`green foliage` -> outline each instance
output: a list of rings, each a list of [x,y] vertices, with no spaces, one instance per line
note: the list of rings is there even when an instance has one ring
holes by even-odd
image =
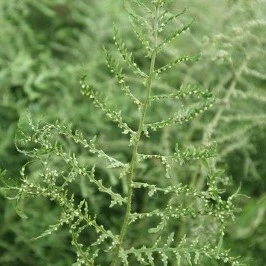
[[[0,192],[7,200],[1,199],[0,221],[4,221],[0,231],[0,265],[238,265],[243,262],[252,265],[264,265],[265,257],[265,180],[265,93],[264,89],[265,49],[265,1],[178,1],[124,1],[124,6],[118,1],[57,1],[46,0],[36,4],[29,0],[19,2],[13,0],[0,2],[1,22],[0,74],[2,83],[0,91],[0,168],[5,169],[0,174],[2,184]],[[242,192],[250,197],[238,197],[240,183]],[[238,207],[243,211],[237,215]]]
[[[224,3],[219,3],[219,13],[228,13],[228,16],[216,16],[214,26],[211,14],[215,14],[206,7],[208,15],[202,10],[206,28],[211,25],[213,33],[213,37],[204,36],[201,41],[196,43],[203,52],[202,56],[205,63],[190,67],[184,79],[188,81],[196,79],[207,87],[212,87],[214,95],[219,99],[217,108],[212,110],[199,122],[190,125],[191,136],[197,136],[195,141],[206,143],[213,142],[217,143],[218,155],[211,162],[216,165],[226,165],[229,173],[237,184],[241,183],[243,193],[251,197],[242,201],[243,213],[236,222],[234,229],[228,229],[230,247],[237,246],[238,254],[241,254],[245,261],[252,265],[263,265],[265,260],[264,254],[265,248],[262,244],[261,236],[266,234],[262,223],[258,221],[258,212],[263,220],[265,216],[261,210],[257,208],[263,202],[265,187],[264,177],[266,169],[262,167],[262,160],[265,160],[265,96],[263,70],[265,66],[265,51],[264,47],[265,39],[265,21],[264,14],[266,6],[264,1],[259,2],[241,1],[231,1],[228,8]],[[198,0],[194,13],[200,12],[196,8],[202,6]],[[239,232],[253,232],[253,234],[243,234],[239,239]],[[250,217],[249,223],[245,217]],[[197,186],[201,186],[200,180]]]
[[[206,165],[206,188],[202,190],[175,181],[178,173],[177,166],[192,160],[205,160],[213,154],[210,148],[188,149],[182,151],[176,145],[176,151],[173,155],[155,154],[146,154],[146,150],[140,148],[141,142],[146,142],[147,137],[154,141],[151,130],[155,131],[173,124],[187,122],[206,110],[211,106],[211,93],[198,89],[179,91],[175,94],[158,94],[153,91],[154,83],[162,74],[179,63],[195,59],[188,56],[178,58],[162,67],[157,67],[156,60],[163,47],[188,29],[188,25],[159,40],[159,33],[165,25],[177,18],[180,14],[165,18],[164,1],[154,2],[150,5],[138,4],[148,10],[146,17],[142,16],[149,28],[150,47],[148,48],[150,65],[147,72],[141,69],[119,35],[118,30],[114,27],[114,42],[124,62],[125,67],[142,80],[142,90],[146,95],[140,99],[135,95],[134,88],[126,83],[127,75],[122,75],[122,69],[118,60],[105,50],[107,65],[113,73],[129,101],[133,100],[139,114],[137,120],[131,128],[126,121],[130,114],[122,114],[122,110],[116,110],[108,105],[107,101],[91,86],[87,85],[84,77],[81,81],[82,94],[89,97],[96,106],[128,136],[128,141],[130,160],[122,161],[105,153],[102,149],[97,148],[96,138],[89,141],[79,132],[59,123],[51,124],[42,123],[35,125],[31,122],[25,125],[24,117],[20,119],[21,136],[18,136],[17,145],[18,149],[32,160],[23,166],[21,171],[22,183],[19,188],[10,187],[10,191],[17,190],[18,209],[22,211],[25,198],[32,197],[44,197],[55,203],[61,211],[56,223],[35,239],[41,238],[53,233],[63,226],[67,226],[77,257],[76,265],[95,265],[101,263],[115,265],[149,264],[153,265],[173,263],[183,264],[202,263],[208,259],[239,265],[239,262],[230,256],[227,251],[223,250],[221,245],[227,220],[234,217],[233,202],[235,195],[223,199],[221,195],[222,191],[219,184],[222,177],[218,171]],[[161,121],[152,121],[148,118],[151,105],[160,104],[154,101],[159,99],[165,102],[171,99],[177,100],[187,96],[196,96],[203,102],[199,105],[191,104],[183,109],[183,114],[178,113]],[[200,224],[207,222],[216,233],[211,235],[213,239],[201,238],[201,231],[195,239],[187,225],[190,219],[195,219]],[[151,181],[139,171],[140,165],[152,159],[160,160],[161,169]],[[75,193],[75,185],[81,177],[94,193],[87,193],[87,198],[79,199]],[[112,185],[102,175],[97,166],[103,159],[107,168],[112,169],[116,184]],[[96,192],[100,204],[109,205],[108,215],[110,220],[104,223],[104,214],[93,208],[93,197]],[[133,199],[138,190],[142,190],[142,198],[149,197],[153,206],[143,206],[135,209]],[[71,151],[71,145],[79,145],[81,149],[88,149],[89,155],[82,159],[75,151]],[[146,238],[137,238],[132,233],[141,229]],[[135,24],[138,33],[143,32],[142,24]],[[90,157],[100,159],[90,165]],[[144,36],[137,34],[138,39],[143,40]],[[120,183],[124,184],[124,189],[119,188]],[[117,212],[123,217],[121,221],[118,216]]]

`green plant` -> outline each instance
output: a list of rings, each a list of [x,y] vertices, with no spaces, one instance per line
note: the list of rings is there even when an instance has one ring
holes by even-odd
[[[222,194],[226,179],[223,172],[208,164],[209,158],[215,155],[215,146],[187,147],[177,139],[172,145],[155,154],[153,146],[161,140],[160,129],[172,126],[176,124],[182,125],[192,120],[211,107],[214,101],[210,92],[202,89],[195,84],[190,84],[171,88],[164,74],[180,62],[198,61],[199,56],[180,56],[166,64],[160,65],[164,56],[163,48],[191,27],[192,20],[181,25],[180,17],[184,11],[173,15],[165,8],[171,1],[153,1],[147,5],[142,2],[134,1],[134,5],[140,7],[139,14],[127,5],[134,31],[142,46],[142,51],[149,65],[148,69],[139,67],[137,59],[127,48],[116,27],[114,27],[114,41],[118,51],[124,61],[123,66],[118,56],[104,49],[107,65],[115,77],[124,95],[124,104],[119,107],[111,105],[102,92],[87,83],[85,77],[81,80],[82,94],[89,97],[93,103],[97,107],[112,121],[117,124],[123,135],[122,139],[127,145],[125,149],[119,156],[108,154],[99,145],[96,137],[90,140],[78,131],[59,122],[52,124],[40,122],[36,124],[24,116],[20,118],[20,131],[17,137],[17,145],[19,150],[31,159],[21,170],[22,183],[20,188],[10,187],[10,191],[17,189],[18,211],[23,214],[24,204],[31,204],[27,197],[46,198],[59,207],[59,212],[55,213],[54,224],[37,238],[47,236],[62,227],[68,228],[77,258],[76,265],[134,265],[138,264],[149,265],[203,264],[228,263],[239,266],[238,261],[230,256],[222,247],[226,221],[234,216],[234,207],[233,202],[236,194],[230,196]],[[205,180],[204,186],[199,190],[189,182],[194,160],[199,161]],[[169,34],[167,27],[171,23],[177,23],[179,27]],[[163,110],[167,113],[175,113],[159,120],[154,117],[160,117],[159,111]],[[157,83],[165,84],[171,92],[163,93]],[[88,154],[80,156],[79,150],[86,150]]]
[[[25,110],[29,110],[34,120],[42,120],[53,122],[57,119],[63,120],[66,124],[73,120],[73,127],[79,127],[84,133],[91,130],[82,126],[94,120],[99,121],[96,117],[92,118],[86,115],[90,108],[78,90],[80,75],[84,69],[98,69],[97,74],[102,75],[99,56],[101,52],[87,53],[87,46],[97,51],[98,43],[108,38],[109,33],[104,31],[95,37],[94,33],[99,25],[108,24],[108,19],[100,16],[103,11],[99,9],[99,4],[92,0],[87,3],[83,1],[75,2],[69,0],[57,1],[45,0],[38,4],[30,0],[20,2],[12,1],[0,1],[0,44],[0,77],[1,81],[0,96],[0,168],[6,169],[6,176],[12,177],[13,186],[20,184],[19,173],[22,166],[28,161],[23,154],[18,152],[14,144],[15,134],[19,117]],[[55,265],[53,261],[57,260],[56,266],[70,264],[73,259],[73,253],[69,251],[67,233],[64,229],[56,237],[40,240],[37,245],[29,240],[40,228],[44,228],[52,221],[57,212],[48,201],[44,202],[36,199],[28,210],[28,214],[32,219],[20,219],[16,214],[11,202],[0,196],[0,219],[1,223],[0,238],[0,265]],[[44,220],[39,211],[40,205],[47,213]],[[50,250],[51,245],[58,247],[56,252]],[[96,127],[101,130],[103,123],[99,122]],[[78,104],[79,108],[75,108]]]
[[[182,139],[188,143],[213,142],[217,144],[218,155],[212,160],[214,164],[224,167],[235,185],[228,189],[232,191],[241,183],[241,192],[251,197],[241,200],[240,205],[242,212],[238,217],[234,225],[228,227],[225,242],[227,247],[231,247],[246,263],[253,265],[264,265],[265,257],[265,233],[264,226],[265,214],[263,205],[265,192],[265,132],[265,77],[263,69],[265,69],[265,12],[266,8],[265,1],[252,2],[248,1],[214,2],[204,2],[195,0],[193,4],[194,11],[190,11],[200,16],[198,25],[203,24],[204,28],[200,27],[201,35],[193,38],[193,44],[203,51],[202,64],[195,64],[191,67],[184,66],[182,73],[184,81],[189,82],[196,80],[206,87],[212,87],[215,96],[218,100],[216,107],[209,110],[198,120],[192,121],[187,131],[183,133]],[[202,178],[197,178],[196,182],[198,187],[202,186]],[[194,171],[194,176],[201,175],[201,168]],[[225,15],[217,16],[216,10]],[[212,15],[216,16],[214,24]]]

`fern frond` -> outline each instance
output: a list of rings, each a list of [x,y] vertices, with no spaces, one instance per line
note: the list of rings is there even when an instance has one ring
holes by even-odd
[[[11,190],[18,194],[13,198],[21,202],[27,197],[32,198],[41,197],[55,203],[58,217],[54,217],[50,227],[36,239],[48,236],[63,227],[69,232],[71,243],[77,256],[75,265],[112,265],[205,265],[208,260],[235,265],[240,265],[222,247],[226,221],[233,218],[236,211],[234,204],[238,191],[233,195],[222,194],[228,178],[222,171],[217,171],[215,164],[208,163],[216,155],[215,144],[191,147],[186,142],[192,135],[180,130],[177,136],[175,130],[166,126],[189,122],[212,106],[214,101],[210,92],[195,85],[182,86],[176,89],[168,85],[164,91],[171,93],[159,94],[160,84],[180,84],[181,80],[174,80],[162,74],[180,62],[197,61],[199,57],[181,56],[165,64],[165,58],[160,59],[162,49],[189,28],[193,21],[185,25],[161,35],[162,31],[184,13],[186,9],[176,14],[171,14],[165,6],[174,0],[153,0],[148,2],[137,0],[126,3],[132,26],[146,59],[139,64],[131,51],[126,47],[126,43],[120,36],[119,30],[114,26],[113,40],[119,53],[112,53],[103,48],[107,66],[116,80],[123,97],[115,99],[118,104],[114,105],[95,88],[86,83],[86,75],[80,80],[82,94],[91,99],[94,106],[99,109],[128,137],[110,144],[108,137],[114,131],[103,132],[99,142],[94,138],[88,139],[78,130],[72,130],[78,126],[62,125],[59,121],[52,124],[40,122],[36,125],[29,120],[26,130],[19,134],[24,140],[17,139],[18,150],[24,153],[30,160],[21,169],[21,187]],[[227,123],[234,122],[239,116],[232,117],[228,115],[226,121],[220,116],[218,120]],[[231,82],[230,78],[240,78],[237,73],[232,73],[221,86]],[[234,86],[224,100],[234,96],[238,96]],[[256,117],[246,116],[247,123],[253,118],[259,121],[259,113]],[[182,147],[174,147],[173,138],[178,140]],[[166,127],[162,135],[152,132]],[[168,111],[173,104],[175,108],[171,115]],[[119,108],[119,104],[128,104],[127,108]],[[158,113],[167,115],[156,119]],[[191,165],[192,160],[198,160],[195,165]],[[224,105],[220,113],[227,111]],[[257,73],[250,72],[250,76],[254,77]],[[138,235],[140,227],[144,234]],[[92,128],[85,128],[86,132],[90,132]],[[135,130],[129,126],[129,119]],[[241,69],[244,74],[245,63]],[[41,77],[36,83],[43,82]],[[95,113],[93,119],[98,119]]]
[[[141,17],[137,15],[132,12],[130,12],[131,19],[130,20],[132,27],[133,30],[137,38],[145,49],[147,54],[145,55],[150,58],[152,53],[151,44],[149,40],[148,40],[144,31],[145,27],[147,27],[146,25],[147,21],[145,20],[146,24],[145,22],[144,26],[141,22]],[[151,30],[149,24],[148,26],[148,30]],[[144,28],[144,29],[141,27],[142,25]]]
[[[194,62],[199,60],[200,59],[200,55],[199,57],[198,55],[193,57],[187,56],[179,57],[177,58],[173,61],[164,66],[159,68],[159,69],[156,70],[156,75],[158,75],[164,72],[165,72],[170,69],[177,64],[181,62],[187,62],[189,61]]]
[[[111,200],[111,206],[117,204],[121,205],[125,203],[125,199],[119,194],[113,192],[111,188],[108,188],[103,185],[102,180],[97,180],[94,175],[95,171],[95,167],[93,167],[91,171],[88,171],[86,167],[80,165],[74,154],[69,153],[65,152],[62,145],[56,141],[53,145],[51,142],[51,138],[54,138],[55,134],[58,134],[70,139],[77,143],[82,143],[84,147],[89,149],[92,154],[97,154],[98,158],[104,158],[108,163],[110,168],[126,168],[129,166],[121,162],[112,157],[109,156],[101,150],[97,149],[94,144],[95,138],[88,142],[77,130],[74,134],[70,128],[59,124],[53,125],[48,125],[50,124],[42,126],[44,127],[37,129],[38,135],[33,135],[28,142],[38,143],[40,145],[38,149],[36,148],[30,156],[39,158],[43,155],[48,154],[57,156],[62,159],[65,163],[71,167],[71,169],[66,176],[63,172],[59,173],[54,170],[52,171],[47,165],[47,161],[42,161],[45,168],[45,171],[43,175],[43,181],[49,184],[54,184],[60,177],[64,180],[63,187],[67,186],[69,184],[75,180],[79,176],[84,176],[88,178],[89,182],[95,184],[100,192],[106,193],[110,196]],[[38,134],[42,131],[42,135]]]
[[[203,90],[198,87],[199,86],[194,85],[190,85],[186,86],[182,85],[180,89],[177,93],[172,93],[162,94],[151,96],[151,101],[162,100],[175,99],[180,100],[178,99],[182,99],[188,96],[195,96],[198,98],[207,99],[212,97],[212,93],[206,90]]]
[[[94,175],[94,170],[93,168],[93,173],[90,177],[89,175],[90,182],[95,183],[97,186],[100,192],[102,192],[106,193],[110,196],[112,200],[110,206],[111,207],[115,205],[116,204],[122,205],[122,204],[126,203],[126,199],[124,198],[119,194],[112,191],[111,187],[108,188],[103,185],[102,180],[96,180],[95,176]]]
[[[158,31],[161,32],[162,32],[167,25],[172,21],[178,17],[179,17],[185,13],[186,12],[186,8],[184,8],[181,12],[173,15],[170,14],[168,10],[163,13],[160,17],[160,19],[159,17],[160,23]]]
[[[215,144],[212,145],[208,147],[192,148],[188,148],[184,151],[180,151],[178,147],[178,145],[176,145],[175,150],[175,154],[174,152],[173,158],[182,165],[185,162],[191,161],[192,160],[205,159],[213,157],[216,153],[216,148],[217,148]]]
[[[118,61],[114,58],[110,52],[105,49],[104,50],[106,58],[107,65],[112,73],[114,73],[115,77],[116,77],[117,81],[120,85],[121,89],[132,101],[134,103],[139,107],[137,108],[141,108],[141,104],[140,100],[131,93],[129,86],[128,87],[125,83],[125,75],[123,74],[123,70],[121,66],[119,65]]]
[[[88,85],[84,83],[85,78],[84,76],[81,80],[82,91],[81,91],[83,95],[88,97],[92,100],[94,105],[102,110],[108,118],[109,118],[118,125],[119,128],[123,130],[122,133],[125,134],[131,134],[131,136],[134,132],[123,120],[123,118],[121,114],[121,111],[116,111],[107,106],[106,101],[102,100],[99,96],[98,93],[93,90],[93,88]]]
[[[224,263],[229,263],[233,266],[239,266],[240,264],[236,258],[230,257],[228,251],[221,252],[217,252],[217,249],[213,249],[210,245],[206,245],[200,248],[197,240],[190,244],[186,243],[186,238],[182,239],[179,244],[175,243],[172,233],[168,236],[168,240],[164,241],[160,238],[155,242],[154,246],[149,247],[145,246],[138,248],[132,248],[127,250],[123,250],[121,256],[127,257],[130,255],[134,255],[138,260],[138,262],[142,262],[143,265],[147,265],[148,261],[146,260],[147,256],[152,263],[155,259],[156,255],[159,255],[159,259],[163,264],[164,266],[168,266],[168,258],[174,256],[176,265],[182,265],[182,263],[187,263],[193,266],[192,261],[197,265],[201,257],[213,258]]]
[[[142,2],[144,1],[136,0],[131,1],[137,4],[137,6],[138,6],[142,8],[143,8],[144,11],[148,13],[146,14],[153,14],[153,10],[152,10],[144,3]]]
[[[159,122],[149,123],[150,124],[145,124],[145,128],[148,129],[155,131],[162,128],[175,124],[181,124],[185,122],[187,122],[193,119],[203,112],[207,110],[211,107],[212,107],[213,103],[212,101],[205,103],[196,108],[192,108],[188,111],[182,114],[183,113],[176,113],[174,116]]]
[[[121,38],[120,38],[118,29],[114,26],[114,37],[113,37],[115,44],[117,47],[122,57],[127,64],[133,71],[136,74],[143,78],[147,78],[147,74],[142,71],[137,65],[134,60],[132,53],[128,51],[125,44]]]
[[[163,48],[166,45],[172,42],[172,41],[183,33],[189,30],[194,21],[193,19],[191,22],[183,26],[182,28],[178,29],[171,34],[162,41],[157,47],[157,52],[160,52]]]

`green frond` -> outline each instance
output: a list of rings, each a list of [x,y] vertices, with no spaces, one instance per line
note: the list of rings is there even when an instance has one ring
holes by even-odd
[[[15,41],[17,47],[6,56],[0,50],[0,58],[6,60],[1,66],[11,64],[9,76],[12,80],[3,93],[0,118],[5,117],[6,105],[13,101],[22,102],[16,110],[18,114],[28,104],[33,117],[22,114],[19,120],[14,149],[24,155],[18,185],[4,181],[4,189],[0,188],[1,195],[16,201],[18,213],[22,218],[36,216],[35,220],[48,219],[34,228],[34,241],[43,241],[38,254],[51,245],[44,237],[50,240],[50,235],[69,252],[74,266],[97,265],[125,266],[136,265],[225,265],[240,266],[239,262],[226,250],[228,233],[226,226],[235,218],[240,187],[233,194],[225,189],[231,178],[229,171],[221,170],[217,167],[225,164],[231,153],[241,149],[239,157],[244,156],[248,167],[256,169],[256,161],[251,159],[256,146],[249,143],[252,129],[265,126],[266,116],[261,110],[266,102],[262,87],[266,77],[262,66],[258,66],[256,53],[264,54],[262,47],[255,47],[262,42],[256,33],[262,30],[266,23],[252,18],[245,26],[236,28],[232,32],[236,37],[223,34],[206,41],[206,49],[202,44],[204,39],[181,40],[177,53],[169,46],[177,37],[189,30],[194,20],[184,25],[179,23],[186,9],[176,13],[172,11],[177,5],[175,0],[130,1],[124,0],[124,6],[127,11],[133,32],[127,32],[128,41],[122,37],[117,27],[113,26],[113,45],[118,51],[112,52],[106,48],[94,58],[94,53],[89,53],[88,63],[89,81],[83,76],[80,81],[81,94],[69,94],[65,89],[71,73],[75,78],[68,88],[75,88],[81,68],[64,65],[53,71],[49,62],[49,70],[43,71],[42,57],[67,57],[74,51],[62,42],[58,42],[56,38],[66,40],[78,24],[71,42],[83,43],[78,47],[87,51],[88,39],[80,35],[85,28],[92,32],[103,28],[98,40],[92,38],[92,51],[103,41],[109,46],[110,36],[106,28],[110,22],[106,17],[94,28],[94,18],[87,15],[84,2],[77,11],[70,3],[52,5],[46,0],[40,5],[35,3],[32,10],[23,8],[26,4],[12,0],[6,4],[0,4],[0,7],[17,8],[17,16],[7,16],[6,22],[21,23],[23,35]],[[43,36],[42,26],[26,22],[36,15],[33,11],[42,14],[49,22],[55,19],[58,23],[56,27],[51,29],[51,49],[37,61],[33,59],[45,48],[47,43],[36,41]],[[50,97],[52,103],[44,102],[45,111],[52,107],[53,116],[41,120],[38,109],[43,99],[43,92],[47,87],[64,89],[58,101],[67,104],[60,109],[61,117],[55,112],[59,102]],[[219,76],[215,76],[199,64],[180,64],[181,69],[175,72],[169,71],[182,62],[194,62],[200,59],[190,49],[195,44],[197,50],[203,50],[204,60],[212,66],[219,64]],[[12,90],[17,84],[28,96],[12,98]],[[121,3],[114,7],[110,0],[108,8],[117,10],[118,20],[127,23],[126,16],[120,16]],[[35,49],[32,55],[29,48],[21,49],[24,38]],[[18,59],[9,62],[8,57],[17,50],[21,51]],[[0,142],[0,160],[6,151],[6,143]],[[76,49],[77,61],[88,60]],[[104,7],[100,2],[95,1],[93,12]],[[256,208],[261,225],[264,209]],[[0,124],[0,137],[16,131],[3,131]],[[250,104],[253,109],[247,114],[242,107]],[[4,217],[7,221],[14,216],[8,210]],[[187,54],[181,55],[182,46],[186,46]],[[252,38],[252,49],[245,41]],[[16,70],[13,65],[22,65],[21,71]],[[238,66],[236,56],[243,58]],[[0,76],[6,76],[5,70],[0,71]],[[24,244],[28,246],[28,241],[21,237]],[[4,178],[0,168],[0,182]],[[112,122],[107,123],[102,113]],[[27,211],[29,205],[36,209]],[[216,101],[212,95],[222,98]],[[221,148],[221,143],[230,143]],[[104,59],[108,69],[103,67]],[[175,54],[179,57],[168,59]],[[4,49],[10,44],[7,40]],[[227,30],[222,22],[221,28]],[[63,234],[57,238],[58,231]],[[197,25],[196,32],[201,28]],[[215,101],[217,105],[211,108]],[[101,112],[94,112],[95,108]],[[35,34],[34,27],[38,28]],[[41,206],[43,213],[39,212]]]
[[[203,159],[207,159],[213,157],[216,153],[216,146],[214,143],[213,145],[208,147],[192,148],[188,148],[184,151],[180,151],[178,147],[178,145],[176,145],[175,150],[175,154],[174,152],[173,158],[182,165],[184,162],[194,160]]]
[[[132,21],[135,28],[139,29],[143,28],[141,29],[148,31],[152,31],[152,27],[149,23],[146,18],[142,16],[137,14],[132,8],[131,6],[127,5],[127,11],[130,17],[131,21],[131,23]],[[149,8],[145,6],[145,9]],[[153,12],[150,10],[152,15]]]
[[[212,93],[206,90],[204,90],[195,85],[188,85],[186,86],[182,85],[180,89],[177,93],[172,93],[162,94],[151,96],[151,101],[174,99],[180,100],[188,96],[195,96],[198,98],[207,99],[212,98]]]
[[[147,37],[147,31],[152,31],[152,28],[150,28],[150,25],[146,26],[147,21],[145,20],[146,23],[143,26],[143,22],[141,25],[139,21],[140,20],[138,15],[131,13],[130,14],[130,20],[132,27],[133,30],[137,38],[140,42],[146,51],[146,56],[150,58],[152,53],[151,44],[148,38]]]
[[[114,73],[116,79],[119,84],[121,89],[132,101],[135,104],[140,108],[142,104],[141,103],[139,99],[133,95],[129,87],[129,86],[126,85],[125,80],[125,75],[123,74],[123,70],[118,61],[114,58],[110,52],[105,49],[104,50],[106,58],[107,65],[112,73]]]
[[[156,74],[158,75],[170,69],[177,64],[181,62],[194,62],[199,60],[200,58],[200,56],[198,55],[193,57],[187,56],[179,57],[174,60],[166,65],[156,70]]]
[[[198,107],[189,109],[187,112],[179,113],[177,113],[173,116],[169,118],[159,122],[149,123],[150,124],[145,124],[145,128],[150,129],[154,131],[156,131],[159,129],[175,124],[181,124],[185,122],[188,122],[196,117],[205,111],[209,109],[213,105],[213,101],[212,101],[202,104]]]
[[[177,18],[181,16],[186,12],[186,8],[184,8],[181,12],[173,15],[170,14],[168,10],[163,13],[160,17],[160,23],[158,31],[161,32],[162,32],[167,25],[172,21]]]
[[[171,233],[168,237],[170,244],[169,246],[163,241],[159,238],[155,245],[151,247],[144,246],[140,248],[136,249],[137,248],[132,248],[127,250],[123,250],[123,256],[127,257],[129,255],[134,255],[140,261],[146,262],[145,258],[150,257],[154,257],[158,254],[161,262],[165,265],[169,265],[167,263],[168,258],[174,256],[176,265],[181,265],[186,262],[192,265],[192,260],[198,262],[199,262],[199,258],[205,257],[214,258],[218,261],[225,263],[230,263],[234,266],[239,266],[240,264],[237,259],[229,256],[228,251],[221,253],[217,254],[217,250],[210,247],[210,245],[206,245],[202,247],[199,247],[197,241],[191,244],[187,243],[185,238],[180,241],[179,245],[175,243],[175,240],[172,244],[172,239],[173,235]]]
[[[135,2],[133,3],[137,4],[138,7],[143,8],[144,11],[148,13],[146,14],[153,14],[153,12],[143,1],[139,0],[134,0],[131,2]]]
[[[94,105],[102,110],[105,115],[115,123],[117,124],[119,128],[123,130],[122,134],[131,134],[131,136],[134,132],[127,124],[127,123],[123,121],[123,118],[121,114],[121,111],[116,111],[112,109],[106,104],[106,100],[100,98],[100,97],[97,92],[94,91],[93,88],[83,82],[84,78],[81,81],[81,91],[83,95],[89,97],[92,101]]]
[[[103,192],[107,194],[111,197],[112,201],[111,202],[110,207],[114,206],[116,204],[122,205],[122,204],[126,203],[126,199],[121,197],[121,195],[112,191],[111,187],[108,188],[103,185],[102,180],[97,180],[94,175],[94,171],[93,170],[93,174],[88,176],[88,177],[90,181],[91,182],[97,185],[99,192]]]
[[[132,53],[128,51],[125,44],[121,38],[120,38],[118,29],[114,26],[114,37],[113,37],[115,44],[117,47],[122,57],[127,64],[133,71],[136,74],[143,78],[147,78],[147,74],[144,73],[137,65],[134,60]]]
[[[178,29],[171,34],[167,37],[158,45],[156,49],[157,49],[157,52],[160,52],[163,48],[166,45],[172,42],[172,41],[183,33],[189,30],[194,21],[193,19],[191,22],[183,26],[182,28]]]

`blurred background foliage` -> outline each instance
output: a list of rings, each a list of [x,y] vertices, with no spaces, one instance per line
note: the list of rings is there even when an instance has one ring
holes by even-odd
[[[225,169],[231,181],[230,193],[234,192],[241,184],[241,193],[249,197],[240,197],[239,206],[242,210],[235,221],[228,229],[225,246],[232,249],[233,254],[242,256],[242,261],[254,265],[265,265],[266,257],[266,202],[265,198],[266,180],[266,36],[266,1],[252,0],[235,1],[179,0],[171,3],[174,10],[181,10],[187,6],[187,11],[181,19],[184,23],[195,17],[195,21],[190,31],[175,41],[175,45],[167,48],[157,63],[161,65],[178,55],[202,53],[201,61],[191,64],[180,64],[177,70],[165,74],[155,87],[167,92],[172,90],[164,84],[164,80],[178,89],[181,84],[196,84],[213,92],[217,99],[213,108],[202,116],[186,125],[166,128],[156,137],[156,143],[150,142],[142,143],[151,151],[173,150],[177,140],[183,147],[217,142],[218,152],[212,163]],[[117,157],[127,159],[128,153],[127,142],[121,138],[119,130],[98,111],[80,94],[79,81],[82,75],[86,74],[90,83],[100,90],[110,103],[132,114],[128,119],[128,123],[134,123],[134,112],[130,105],[124,105],[124,98],[106,66],[102,47],[112,47],[112,23],[115,22],[119,28],[127,45],[134,53],[137,62],[145,69],[147,61],[142,57],[141,46],[137,43],[130,27],[128,16],[121,1],[103,0],[72,1],[68,0],[16,1],[0,1],[0,168],[6,171],[5,175],[9,183],[19,183],[19,171],[27,159],[15,149],[15,137],[21,113],[29,112],[34,121],[46,121],[53,123],[57,120],[72,125],[73,129],[79,129],[87,138],[97,134],[99,145],[107,152]],[[57,216],[57,209],[49,202],[38,199],[29,202],[26,207],[28,219],[20,218],[17,214],[13,203],[1,196],[0,201],[0,265],[69,265],[74,262],[75,255],[70,245],[67,231],[62,230],[57,234],[34,242],[30,239],[39,235]],[[196,164],[192,171],[180,170],[188,183],[201,188],[203,175]],[[176,103],[169,101],[167,108],[153,110],[154,118],[166,117]],[[81,180],[77,192],[82,197],[86,197],[86,193],[95,193]],[[81,150],[72,143],[67,143],[84,161],[88,158],[86,152]],[[107,206],[102,202],[98,202],[96,194],[94,206],[100,213]],[[105,175],[114,186],[117,181],[105,168]],[[152,178],[157,170],[147,171],[145,164],[142,171]],[[137,87],[138,81],[133,78],[129,81]],[[38,169],[31,169],[34,175],[38,175]]]

